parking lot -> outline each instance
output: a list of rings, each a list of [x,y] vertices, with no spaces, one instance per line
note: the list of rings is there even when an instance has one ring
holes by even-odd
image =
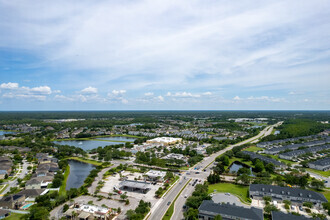
[[[119,189],[120,188],[120,184],[124,179],[129,180],[145,181],[144,180],[144,178],[141,173],[133,173],[125,171],[121,173],[121,178],[119,173],[108,177],[105,181],[104,187],[100,190],[102,194],[103,193],[115,193],[115,188]],[[155,184],[157,185],[150,184],[149,186],[151,189],[146,193],[145,194],[137,191],[131,191],[127,190],[121,192],[126,194],[127,195],[129,200],[133,199],[138,201],[142,199],[143,200],[149,202],[152,204],[156,203],[158,199],[155,197],[155,193],[162,184],[160,183]]]
[[[216,203],[228,203],[233,204],[233,203],[237,206],[249,207],[249,206],[244,204],[235,196],[229,193],[216,193],[212,195],[212,200]]]
[[[120,207],[122,212],[121,213],[117,218],[119,220],[124,220],[125,218],[126,212],[131,209],[133,210],[137,207],[139,200],[134,199],[130,199],[130,204],[126,205],[124,204],[126,203],[115,200],[103,199],[99,201],[98,202],[98,198],[90,196],[81,196],[79,197],[74,199],[74,200],[76,203],[87,204],[87,202],[92,201],[94,205],[100,206],[105,205],[110,208],[116,208]]]

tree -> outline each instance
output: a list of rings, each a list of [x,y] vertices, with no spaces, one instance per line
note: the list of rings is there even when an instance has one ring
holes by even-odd
[[[50,215],[48,210],[44,207],[38,207],[34,205],[30,208],[30,212],[22,217],[23,218],[27,220],[48,220]]]
[[[243,174],[239,176],[236,178],[237,183],[239,181],[240,181],[244,184],[246,184],[246,185],[250,183],[251,179],[251,177],[246,174]]]
[[[267,204],[269,205],[267,205],[264,207],[264,211],[268,214],[269,214],[273,211],[278,211],[278,209],[273,205]]]
[[[198,209],[189,208],[186,214],[186,219],[189,220],[197,220],[198,218]]]
[[[222,162],[224,166],[228,166],[230,162],[229,159],[229,157],[225,155],[225,156],[222,157]]]
[[[311,202],[305,202],[304,201],[303,206],[310,208],[314,207],[313,206],[313,203]]]
[[[120,197],[123,201],[124,200],[128,197],[126,194],[125,192],[125,194],[121,194]]]
[[[215,220],[222,220],[222,216],[220,215],[216,215],[214,219]]]
[[[262,161],[258,160],[255,165],[255,171],[258,172],[262,172],[264,169],[264,165]]]
[[[237,170],[237,175],[245,174],[250,175],[251,173],[250,169],[245,167],[241,167],[243,168],[239,168],[238,172]]]
[[[119,207],[118,206],[117,213],[121,213],[121,208]]]
[[[270,173],[274,172],[275,168],[274,164],[272,163],[268,163],[265,167],[266,171],[270,172]]]
[[[325,185],[323,181],[319,180],[315,180],[317,179],[313,180],[312,179],[311,185],[312,187],[318,190],[322,190],[321,189],[325,188]]]
[[[268,205],[272,200],[273,199],[269,196],[264,196],[263,199],[264,200],[266,205]]]

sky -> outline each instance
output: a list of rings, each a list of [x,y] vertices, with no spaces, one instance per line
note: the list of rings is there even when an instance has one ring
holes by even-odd
[[[265,1],[235,0],[181,0],[123,0],[119,1],[89,0],[34,0],[32,5],[30,1],[18,0],[0,0],[0,111],[13,110],[330,110],[330,0],[269,0]]]

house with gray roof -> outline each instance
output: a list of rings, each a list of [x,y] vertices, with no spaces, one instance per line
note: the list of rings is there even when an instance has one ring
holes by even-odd
[[[287,214],[282,212],[277,211],[273,211],[271,212],[272,220],[311,220],[311,218],[308,218],[304,216],[299,216],[291,214]]]
[[[229,220],[233,219],[242,220],[262,220],[264,219],[263,214],[263,210],[261,209],[256,208],[252,207],[250,208],[246,208],[239,206],[228,204],[221,204],[215,203],[211,200],[204,200],[198,209],[199,211],[198,219],[203,220],[213,220],[215,216],[219,215],[221,216],[223,220]]]
[[[264,196],[268,196],[272,197],[272,199],[277,201],[280,202],[284,200],[288,200],[292,202],[292,204],[296,204],[299,205],[305,202],[311,202],[316,205],[321,206],[322,204],[323,203],[328,202],[324,195],[310,190],[301,189],[301,188],[282,187],[273,185],[257,184],[251,184],[249,188],[249,194],[252,199],[263,199]]]
[[[283,163],[276,160],[272,158],[269,158],[265,156],[258,154],[254,152],[247,151],[243,151],[241,152],[245,155],[248,155],[249,156],[251,160],[258,159],[268,164],[269,163],[271,163],[274,164],[276,167],[283,168],[287,166]]]
[[[328,158],[324,158],[310,163],[307,165],[311,168],[323,171],[326,171],[330,169],[330,157],[326,157]]]
[[[288,160],[292,160],[292,159],[301,155],[303,155],[307,153],[315,153],[321,151],[330,149],[330,145],[321,145],[323,146],[318,146],[305,149],[297,150],[292,151],[279,154],[279,158]]]

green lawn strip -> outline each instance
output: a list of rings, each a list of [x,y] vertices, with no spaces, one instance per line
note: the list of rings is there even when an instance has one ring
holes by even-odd
[[[230,193],[236,196],[240,199],[240,201],[246,204],[250,204],[251,203],[249,198],[248,195],[248,190],[249,190],[248,186],[245,186],[228,183],[216,183],[218,184],[213,184],[209,185],[209,189],[208,193],[220,192],[221,193]]]
[[[309,168],[305,168],[306,170],[316,174],[320,175],[324,177],[329,177],[330,175],[330,171],[322,171],[314,169]]]
[[[24,214],[16,213],[11,213],[10,216],[9,216],[3,219],[6,220],[16,220],[21,218]]]
[[[244,151],[248,151],[255,152],[261,150],[262,150],[264,149],[259,147],[253,146],[251,147],[247,147],[249,148],[244,149]]]
[[[180,196],[182,192],[191,180],[190,178],[189,180],[185,185],[180,191],[177,195],[172,203],[166,212],[163,218],[161,219],[164,220],[170,220],[174,212],[174,208],[175,202],[179,196]]]
[[[61,195],[66,195],[66,185],[68,177],[70,173],[70,168],[69,164],[66,168],[64,175],[64,179],[60,188],[59,193]]]
[[[1,187],[3,187],[0,192],[1,195],[2,193],[9,185],[10,184],[5,184],[4,188],[3,186]]]
[[[102,164],[103,163],[95,160],[94,160],[78,157],[68,157],[70,158],[66,158],[68,159],[80,161],[85,163],[89,163],[93,165],[98,166]]]

